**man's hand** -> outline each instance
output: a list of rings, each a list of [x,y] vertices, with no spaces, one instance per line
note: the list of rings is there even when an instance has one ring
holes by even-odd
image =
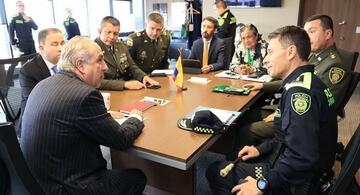
[[[110,111],[109,109],[108,113],[115,119],[119,119],[124,117],[124,115],[120,112],[114,111]]]
[[[256,90],[261,90],[263,87],[263,83],[253,82],[251,83],[250,83],[243,85],[243,87],[248,88],[251,90],[255,91]]]
[[[146,88],[146,83],[149,83],[151,85],[159,85],[159,82],[156,81],[152,79],[148,76],[144,76],[143,79],[143,84]]]
[[[128,89],[132,89],[136,90],[144,88],[145,86],[144,84],[136,80],[131,80],[133,81],[126,81],[124,85],[125,88]]]
[[[143,117],[144,119],[142,111],[140,111],[136,109],[132,109],[129,116],[133,116],[137,118],[141,121],[143,121]]]
[[[265,118],[264,117],[263,121],[268,122],[266,123],[273,122],[274,121],[275,113],[277,112],[275,112],[269,115]]]
[[[206,65],[201,68],[201,72],[205,74],[210,72],[211,70],[210,66],[208,65]]]
[[[259,152],[255,147],[251,146],[245,146],[239,151],[238,156],[239,158],[240,156],[242,160],[245,161],[251,158],[254,158],[259,156],[260,154]]]
[[[247,181],[232,188],[231,192],[233,193],[237,192],[237,195],[260,195],[264,194],[257,188],[256,180],[252,177],[248,176],[244,179],[247,180]]]

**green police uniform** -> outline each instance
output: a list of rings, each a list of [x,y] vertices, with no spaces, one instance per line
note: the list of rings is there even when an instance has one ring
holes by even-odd
[[[104,78],[100,85],[100,89],[111,90],[123,90],[124,88],[125,81],[132,80],[137,80],[142,82],[143,78],[146,74],[140,69],[138,67],[135,63],[131,57],[125,44],[120,42],[116,42],[112,48],[113,52],[99,39],[101,38],[96,38],[95,41],[101,48],[104,53],[104,59],[108,67],[108,71],[104,74]]]
[[[127,45],[130,53],[135,62],[145,73],[149,74],[155,69],[167,69],[169,65],[168,58],[168,53],[170,42],[170,36],[168,32],[164,31],[157,40],[151,40],[147,35],[145,30],[134,33],[130,35],[127,40]]]
[[[343,100],[346,94],[346,91],[350,81],[350,64],[347,65],[343,63],[335,44],[327,48],[322,51],[318,54],[314,54],[310,56],[309,60],[309,64],[315,64],[315,72],[316,76],[326,84],[330,89],[335,99],[335,107],[337,111],[340,109],[339,106]]]

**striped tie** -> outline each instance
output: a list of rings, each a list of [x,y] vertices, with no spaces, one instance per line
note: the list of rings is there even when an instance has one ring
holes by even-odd
[[[53,66],[51,69],[55,75],[56,73],[57,75],[58,71],[57,65]]]

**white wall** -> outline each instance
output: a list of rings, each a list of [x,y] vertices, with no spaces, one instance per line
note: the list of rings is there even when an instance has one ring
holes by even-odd
[[[298,19],[300,0],[282,0],[282,7],[272,8],[242,8],[230,7],[231,12],[235,15],[237,19],[237,23],[245,23],[243,24],[251,23],[255,25],[263,36],[264,39],[267,39],[267,35],[271,32],[280,27],[287,25],[297,25]],[[214,9],[212,0],[203,0],[203,17],[208,16],[212,16],[216,18],[217,17]]]

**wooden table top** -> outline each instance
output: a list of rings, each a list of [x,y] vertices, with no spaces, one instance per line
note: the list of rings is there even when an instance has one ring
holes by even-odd
[[[216,85],[231,85],[242,86],[246,81],[220,78],[215,77],[213,73],[205,75],[184,75],[184,84],[187,90],[178,94],[172,77],[156,77],[155,79],[161,84],[161,88],[156,90],[152,89],[113,91],[109,91],[111,94],[111,106],[110,110],[114,110],[118,111],[123,107],[133,102],[140,100],[146,96],[165,99],[171,101],[167,104],[162,106],[158,105],[147,110],[143,113],[146,119],[144,122],[145,126],[142,133],[137,139],[134,144],[134,149],[162,157],[185,163],[188,163],[193,156],[208,142],[216,136],[207,134],[199,134],[177,128],[177,120],[185,116],[192,111],[198,106],[203,106],[228,110],[237,111],[241,109],[252,99],[256,96],[258,92],[251,92],[248,96],[232,95],[211,92],[211,88]],[[186,81],[192,76],[205,77],[212,81],[207,84],[203,84],[193,83]]]

